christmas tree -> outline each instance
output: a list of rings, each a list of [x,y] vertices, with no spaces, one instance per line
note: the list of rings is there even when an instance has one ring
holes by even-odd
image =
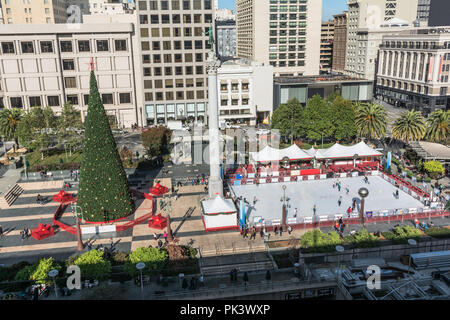
[[[131,194],[126,176],[107,117],[103,104],[101,100],[93,68],[91,62],[90,87],[90,92],[88,104],[88,113],[85,122],[85,138],[83,150],[78,198],[77,202],[82,209],[82,213],[85,220],[93,222],[99,222],[115,220],[129,215],[133,213],[135,208],[133,199]]]

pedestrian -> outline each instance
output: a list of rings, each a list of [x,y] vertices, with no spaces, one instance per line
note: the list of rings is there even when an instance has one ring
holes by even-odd
[[[282,237],[283,229],[283,228],[281,225],[279,229],[280,237]]]
[[[298,210],[296,207],[294,213],[294,218],[297,218]]]
[[[315,204],[314,203],[313,210],[315,216],[316,214],[316,209],[317,209]]]
[[[278,233],[278,228],[276,225],[274,229],[274,234],[277,235]]]
[[[397,188],[395,195],[396,195],[396,199],[399,199],[399,192]]]
[[[230,271],[230,282],[233,282],[234,280],[234,269]]]
[[[289,224],[288,229],[289,236],[292,232],[292,228]]]
[[[167,242],[167,232],[164,232],[163,236],[165,240],[166,244]]]
[[[350,217],[350,213],[352,212],[352,208],[350,206],[347,210],[348,217]]]
[[[92,244],[89,238],[87,244],[88,250],[89,252],[92,248]]]
[[[343,225],[343,220],[341,216],[339,219],[339,224],[342,225]]]
[[[244,228],[243,239],[246,239],[248,235],[248,228],[246,227]]]
[[[112,238],[110,238],[110,248],[112,249],[114,245],[114,242]]]
[[[253,202],[254,207],[257,201],[256,195],[255,197],[254,195]]]
[[[350,188],[346,187],[346,194],[348,195],[350,190],[348,189]]]
[[[162,248],[163,244],[164,243],[160,240],[158,240],[158,248]]]
[[[247,285],[247,283],[249,280],[247,272],[244,272],[243,279],[245,285]]]
[[[251,236],[250,240],[253,240],[251,239],[255,240],[256,238],[256,229],[257,228],[253,227]]]
[[[338,188],[339,193],[341,190],[341,184],[340,182],[337,184]]]
[[[159,240],[158,239],[157,235],[155,232],[153,235],[155,241]]]
[[[3,236],[3,229],[1,224],[0,227],[0,236]]]
[[[342,197],[340,197],[338,201],[338,206],[340,207],[342,202],[342,198],[341,200]]]
[[[271,275],[270,270],[267,270],[265,278],[268,282],[269,281],[271,280]]]
[[[262,226],[260,229],[260,238],[263,238],[264,236],[264,232]]]
[[[336,187],[336,182],[333,182],[333,189],[337,188]]]

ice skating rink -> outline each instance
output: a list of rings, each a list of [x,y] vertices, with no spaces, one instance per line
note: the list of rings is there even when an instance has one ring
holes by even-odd
[[[369,189],[369,195],[366,199],[365,206],[365,211],[377,211],[410,208],[424,208],[423,204],[403,191],[399,188],[399,199],[395,198],[396,187],[378,176],[370,176],[368,185],[363,181],[364,177],[342,178],[292,182],[234,186],[231,187],[237,197],[243,196],[249,204],[247,208],[247,216],[249,221],[253,221],[253,217],[261,217],[266,220],[281,219],[282,203],[281,199],[283,195],[282,185],[286,185],[287,213],[287,218],[293,218],[297,207],[297,217],[313,217],[313,206],[316,205],[316,215],[321,216],[340,214],[345,214],[348,208],[352,206],[353,199],[357,199],[357,209],[360,209],[360,198],[357,191],[362,187]],[[340,193],[337,187],[333,189],[333,182],[341,181],[342,187]],[[340,195],[342,199],[341,206],[337,206]],[[252,203],[255,195],[257,199],[256,204]],[[346,188],[350,189],[347,195]]]

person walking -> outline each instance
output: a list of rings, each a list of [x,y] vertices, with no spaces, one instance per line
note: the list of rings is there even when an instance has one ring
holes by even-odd
[[[342,201],[342,196],[340,196],[338,200],[338,205],[340,208]]]
[[[253,201],[253,205],[254,207],[257,201],[256,195],[255,197],[254,195]]]
[[[289,224],[288,229],[288,233],[290,236],[292,232],[292,228]]]
[[[316,212],[317,208],[315,204],[314,203],[313,210],[315,216],[316,214]]]
[[[248,235],[248,230],[247,226],[245,226],[243,235],[243,239],[246,239]]]
[[[348,195],[350,190],[347,185],[346,190],[346,194]]]
[[[158,239],[157,235],[155,232],[153,235],[155,241],[159,240]]]
[[[342,183],[338,182],[337,186],[338,188],[339,193],[341,190],[341,184]]]
[[[264,236],[264,232],[262,227],[261,226],[260,230],[259,234],[260,232],[260,238],[263,238]]]
[[[252,229],[252,232],[250,240],[253,240],[251,239],[255,240],[256,238],[256,229],[254,226]]]
[[[0,227],[0,236],[3,236],[3,228],[1,224]]]
[[[283,230],[283,226],[280,226],[279,230],[280,236],[281,238],[282,236]]]
[[[297,218],[298,210],[299,209],[295,208],[294,213],[294,218]]]
[[[277,235],[278,233],[278,228],[276,225],[274,229],[274,234]]]
[[[88,251],[91,251],[92,248],[92,244],[90,239],[89,238],[87,243]]]
[[[112,238],[110,238],[110,248],[112,249],[114,245],[114,242]]]
[[[165,231],[163,235],[163,237],[165,241],[166,244],[167,242],[167,232]]]
[[[397,188],[395,195],[397,200],[399,199],[399,191]]]

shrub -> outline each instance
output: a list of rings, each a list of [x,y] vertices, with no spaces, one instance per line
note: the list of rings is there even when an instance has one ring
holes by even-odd
[[[27,271],[24,271],[24,274],[29,271],[30,272],[30,276],[29,280],[35,280],[36,283],[41,284],[50,284],[52,283],[52,279],[50,278],[48,274],[51,270],[55,269],[59,271],[60,269],[61,271],[61,266],[56,263],[52,257],[51,257],[47,259],[44,258],[40,260],[35,265],[28,267],[24,267],[27,268],[31,268]]]
[[[149,247],[141,247],[129,254],[128,259],[124,266],[124,271],[131,275],[136,275],[140,272],[136,269],[136,263],[142,262],[146,264],[146,269],[151,271],[158,270],[162,270],[164,267],[168,258],[168,254],[166,250],[162,249],[155,248]]]
[[[424,169],[432,179],[436,179],[440,176],[445,172],[445,169],[441,162],[437,161],[428,161],[423,164]]]
[[[115,265],[121,265],[126,263],[128,258],[128,254],[124,252],[118,251],[114,253],[112,257],[112,264]]]
[[[361,248],[368,247],[374,247],[379,245],[379,241],[378,237],[372,235],[366,230],[368,229],[361,229],[355,234],[344,237],[344,241],[352,244],[356,246]]]
[[[450,229],[437,227],[433,227],[425,231],[425,233],[429,236],[436,238],[450,238]]]
[[[303,249],[307,252],[314,252],[318,253],[325,252],[331,252],[335,250],[335,246],[341,244],[342,242],[339,236],[336,232],[330,232],[326,234],[318,230],[314,230],[306,233],[301,237],[301,244]]]
[[[392,232],[384,232],[382,233],[384,237],[388,240],[390,240],[399,243],[407,243],[408,239],[417,239],[424,235],[417,229],[413,227],[409,226],[398,226],[394,228]]]
[[[83,279],[87,279],[91,280],[96,279],[101,280],[107,278],[111,272],[111,262],[105,260],[103,256],[104,256],[104,252],[97,250],[90,250],[77,258],[74,262],[74,264],[80,267],[81,274]]]
[[[31,276],[34,272],[35,266],[25,266],[24,268],[17,272],[14,278],[14,280],[19,281],[23,281],[30,280]]]

